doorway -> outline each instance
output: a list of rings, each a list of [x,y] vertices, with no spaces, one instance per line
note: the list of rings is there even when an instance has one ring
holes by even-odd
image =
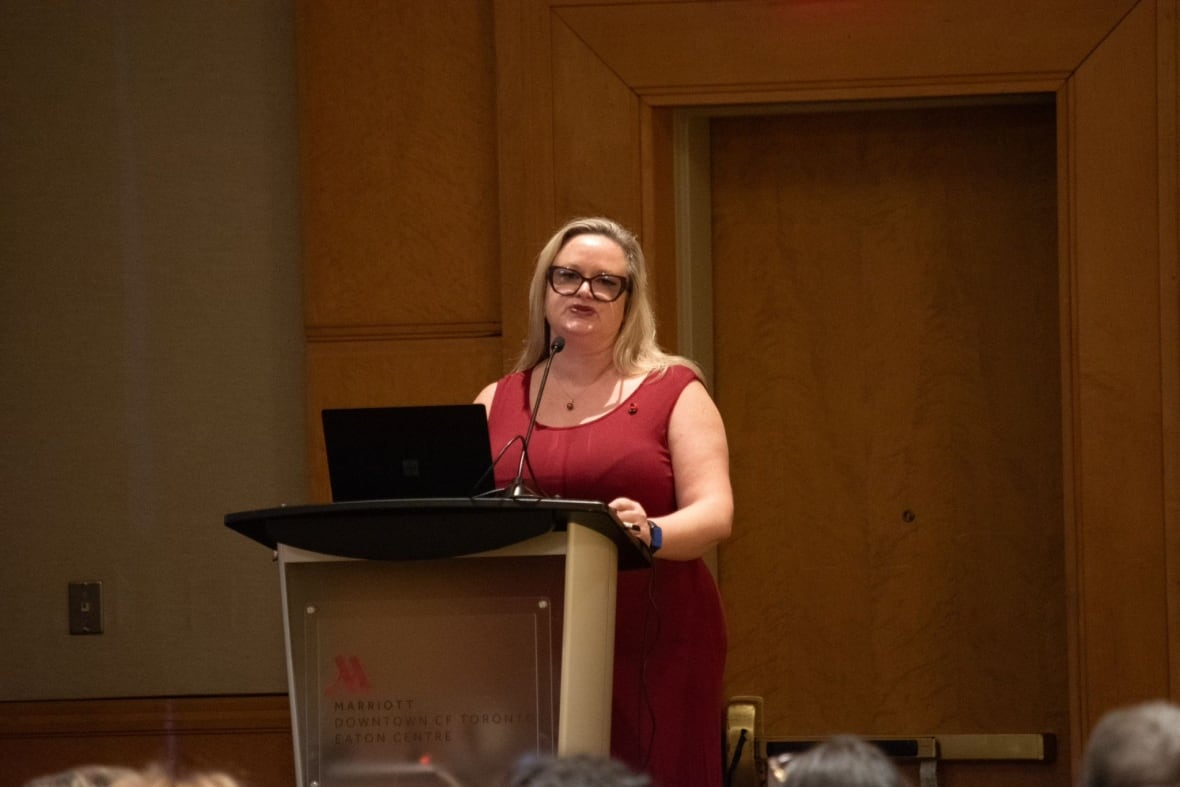
[[[737,512],[733,537],[718,551],[718,573],[731,629],[727,693],[762,696],[767,734],[811,737],[846,731],[871,735],[1054,733],[1061,749],[1052,763],[940,765],[943,785],[1069,785],[1069,710],[1067,662],[1054,104],[1045,96],[1011,101],[811,107],[806,110],[708,119],[709,210],[713,391],[728,426]]]

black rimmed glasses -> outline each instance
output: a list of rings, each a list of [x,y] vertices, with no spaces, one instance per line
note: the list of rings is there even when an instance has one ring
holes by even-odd
[[[560,295],[567,296],[575,295],[584,283],[588,283],[590,292],[594,299],[605,302],[614,302],[630,289],[630,281],[627,277],[608,274],[597,274],[588,278],[575,270],[563,267],[553,266],[548,269],[547,278],[552,290]]]

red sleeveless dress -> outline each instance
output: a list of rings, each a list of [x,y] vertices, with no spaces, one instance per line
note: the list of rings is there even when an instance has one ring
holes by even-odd
[[[710,571],[702,561],[655,560],[653,568],[619,573],[611,736],[611,755],[650,776],[658,787],[718,787],[722,782],[722,681],[728,640],[721,601]],[[544,495],[607,502],[622,495],[639,501],[653,520],[677,510],[668,436],[668,420],[682,389],[697,377],[687,367],[675,366],[662,375],[652,374],[619,407],[591,423],[557,429],[537,423],[530,442],[529,462],[537,477],[525,473],[525,485]],[[531,411],[528,394],[531,372],[511,374],[499,381],[488,417],[493,453],[526,432]],[[496,483],[504,487],[513,481],[520,456],[518,440],[496,466]]]

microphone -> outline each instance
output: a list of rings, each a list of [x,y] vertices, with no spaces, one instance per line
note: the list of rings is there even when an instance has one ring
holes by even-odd
[[[550,352],[546,362],[526,433],[522,443],[521,453],[517,473],[513,482],[504,492],[507,497],[515,498],[527,495],[536,496],[523,485],[523,474],[527,459],[527,453],[538,415],[540,406],[548,375],[555,355],[564,349],[565,341],[563,337],[558,336],[553,339],[550,345]]]

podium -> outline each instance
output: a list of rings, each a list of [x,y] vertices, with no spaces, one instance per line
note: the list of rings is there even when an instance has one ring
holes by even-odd
[[[450,498],[353,502],[275,508],[226,514],[228,527],[276,551],[279,564],[296,770],[299,787],[376,787],[380,785],[480,785],[497,783],[523,754],[609,753],[614,624],[617,572],[651,565],[647,549],[629,537],[612,511],[600,502],[539,498]]]

